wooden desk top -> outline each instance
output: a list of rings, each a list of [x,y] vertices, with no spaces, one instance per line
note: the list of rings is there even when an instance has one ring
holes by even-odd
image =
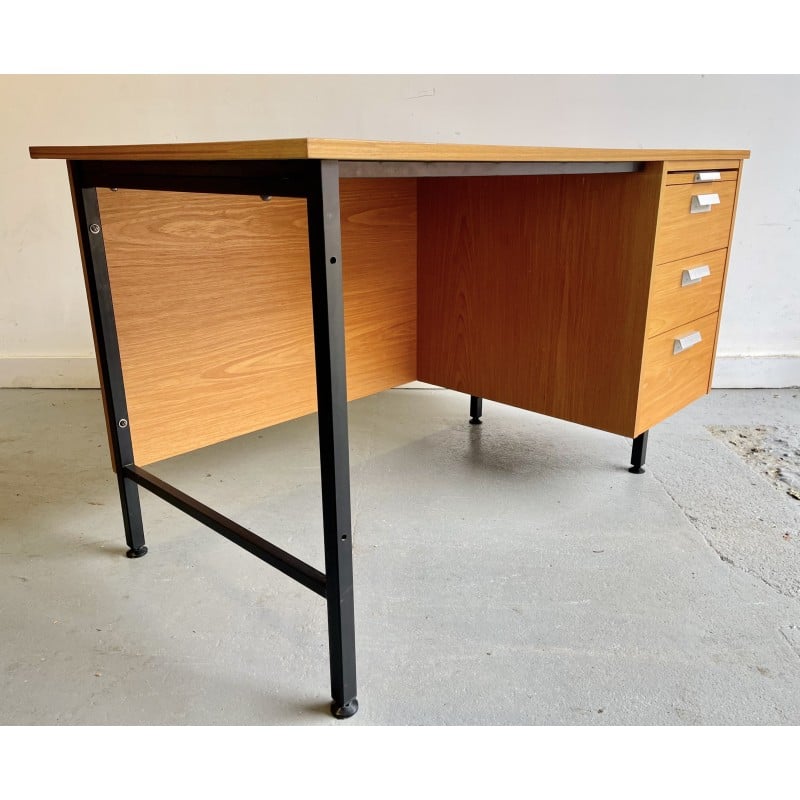
[[[678,160],[682,161],[749,158],[749,150],[660,150],[577,148],[417,143],[335,139],[303,138],[229,142],[94,146],[52,146],[30,147],[30,156],[35,159],[101,160],[260,160],[283,159],[321,159],[367,161],[519,162],[636,162]]]

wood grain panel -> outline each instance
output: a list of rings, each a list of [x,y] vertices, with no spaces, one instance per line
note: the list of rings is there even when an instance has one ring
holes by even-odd
[[[733,151],[729,153],[730,158],[715,158],[712,160],[707,160],[692,158],[676,161],[668,161],[666,165],[667,172],[692,171],[702,171],[739,169],[740,159],[749,157],[749,151],[745,151],[746,155],[733,155]]]
[[[667,159],[696,160],[749,158],[749,150],[663,150],[594,148],[574,148],[398,142],[309,138],[256,141],[96,146],[39,146],[30,148],[30,157],[84,160],[178,160],[315,159],[414,161],[584,161],[663,161]]]
[[[660,163],[639,173],[623,175],[531,176],[454,179],[419,179],[419,376],[421,380],[620,434],[631,435],[634,427],[656,223],[663,167]]]
[[[731,230],[736,182],[720,182],[711,189],[704,189],[702,184],[691,184],[667,186],[664,191],[657,235],[654,263],[659,264],[728,247]],[[692,195],[717,192],[721,204],[712,206],[710,212],[690,213]]]
[[[688,172],[672,172],[668,173],[666,183],[667,185],[684,184],[692,184],[698,187],[712,187],[723,181],[736,181],[738,173],[736,169],[718,170],[698,170],[696,169]],[[720,178],[714,181],[695,182],[695,176],[702,171],[715,171],[719,172]]]
[[[417,192],[416,179],[345,179],[340,182],[348,393],[351,400],[417,379]]]
[[[636,427],[633,435],[638,435],[707,393],[719,314],[715,313],[682,325],[646,341]],[[673,350],[675,339],[697,331],[701,333],[702,341],[689,349],[676,355]]]
[[[719,310],[726,261],[727,249],[655,266],[651,287],[650,302],[648,307],[647,330],[648,337],[667,331],[681,324],[707,315]],[[682,286],[683,271],[706,264],[710,268],[711,274],[695,284]]]
[[[135,457],[143,465],[315,411],[316,405],[305,200],[275,198],[266,203],[257,198],[178,193],[100,190],[99,194]],[[342,181],[342,236],[349,399],[362,396],[414,379],[416,352],[416,189],[414,181],[352,181]]]

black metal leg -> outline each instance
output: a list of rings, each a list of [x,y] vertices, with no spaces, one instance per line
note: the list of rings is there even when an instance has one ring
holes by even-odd
[[[132,480],[118,476],[118,480],[126,541],[129,549],[126,554],[128,558],[139,558],[145,555],[148,551],[145,541],[139,496],[138,487]]]
[[[645,472],[643,466],[646,459],[647,441],[649,431],[645,431],[633,440],[631,458],[631,466],[628,471],[635,474],[641,474]]]
[[[483,424],[480,418],[482,415],[482,397],[472,396],[470,398],[470,424],[475,425]]]
[[[129,548],[126,556],[138,559],[147,553],[143,528],[141,510],[137,484],[122,476],[122,468],[133,464],[133,454],[111,292],[96,189],[83,186],[77,165],[70,165],[70,175],[80,238],[81,250],[91,310],[108,429],[111,442],[112,459],[118,482],[126,541]]]
[[[312,178],[308,199],[308,219],[321,471],[326,582],[333,715],[338,718],[348,718],[358,711],[356,675],[349,469],[349,456],[342,277],[338,161],[319,161],[319,175]]]

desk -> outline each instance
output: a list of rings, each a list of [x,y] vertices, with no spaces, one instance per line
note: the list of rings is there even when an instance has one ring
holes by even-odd
[[[327,602],[333,715],[343,719],[357,712],[347,413],[347,401],[417,379],[470,394],[471,423],[481,423],[482,397],[633,438],[631,472],[643,472],[648,429],[709,391],[742,161],[748,151],[611,150],[419,144],[307,139],[231,143],[31,148],[31,157],[67,160],[102,388],[112,462],[119,487],[129,557],[147,553],[137,490],[144,487],[325,598]],[[157,477],[144,468],[151,463],[314,412],[319,419],[325,575]]]

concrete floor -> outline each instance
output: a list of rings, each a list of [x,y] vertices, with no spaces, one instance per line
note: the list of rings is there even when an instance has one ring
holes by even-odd
[[[795,430],[800,423],[798,391],[716,391],[653,431],[645,476],[628,474],[629,440],[485,402],[483,426],[467,425],[468,397],[439,390],[396,390],[351,404],[356,614],[361,712],[350,721],[338,723],[329,718],[326,629],[323,600],[143,491],[149,556],[128,561],[97,391],[3,390],[0,396],[0,724],[799,724],[800,709],[800,504],[746,461],[709,427],[770,425]],[[322,569],[315,418],[310,417],[159,464],[152,471]]]

